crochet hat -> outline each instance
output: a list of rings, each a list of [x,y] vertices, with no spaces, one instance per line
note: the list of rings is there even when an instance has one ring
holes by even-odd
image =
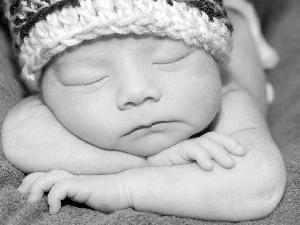
[[[22,68],[21,77],[32,91],[38,91],[39,83],[43,68],[50,60],[54,56],[62,52],[68,47],[77,45],[86,40],[95,39],[102,36],[107,36],[115,34],[130,34],[160,36],[183,41],[188,45],[202,48],[214,58],[219,64],[227,60],[231,49],[231,39],[232,27],[222,6],[222,0],[6,0],[7,6],[7,17],[9,21],[14,44],[17,50]]]

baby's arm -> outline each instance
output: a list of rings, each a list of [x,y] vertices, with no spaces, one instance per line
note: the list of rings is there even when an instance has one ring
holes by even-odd
[[[26,178],[21,187],[23,192],[30,192],[30,201],[38,201],[44,193],[50,190],[48,197],[51,212],[56,213],[60,208],[60,201],[67,197],[77,202],[85,203],[90,206],[101,211],[110,212],[129,207],[142,211],[148,211],[168,215],[173,215],[211,220],[222,220],[235,221],[261,218],[271,213],[279,202],[284,190],[286,179],[284,163],[279,150],[275,144],[267,128],[264,118],[252,96],[247,91],[236,90],[225,93],[222,109],[216,129],[221,132],[226,132],[234,138],[248,151],[244,157],[231,156],[236,160],[236,166],[229,171],[214,163],[214,170],[209,173],[200,169],[198,165],[193,163],[180,165],[157,167],[147,167],[131,169],[113,175],[74,176],[63,171],[55,171],[45,174],[33,174]],[[230,127],[228,127],[227,120],[234,120]],[[29,179],[37,180],[33,182]]]
[[[32,96],[23,100],[14,107],[9,113],[5,119],[2,130],[1,136],[4,153],[7,159],[15,166],[22,171],[26,173],[48,171],[55,169],[60,169],[68,171],[74,174],[107,174],[119,172],[131,168],[140,167],[145,165],[145,158],[117,151],[104,150],[94,146],[80,139],[71,133],[64,127],[60,124],[52,113],[40,100],[38,96]]]

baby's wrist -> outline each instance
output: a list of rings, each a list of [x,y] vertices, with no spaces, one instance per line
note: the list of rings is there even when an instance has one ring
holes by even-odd
[[[128,182],[128,178],[124,172],[116,174],[117,178],[119,195],[120,203],[120,209],[132,208],[134,207],[129,183]]]

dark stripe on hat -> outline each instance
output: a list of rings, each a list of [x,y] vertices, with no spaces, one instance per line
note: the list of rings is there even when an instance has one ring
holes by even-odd
[[[24,39],[24,38],[28,36],[30,31],[34,26],[36,23],[42,20],[45,20],[47,16],[48,15],[55,12],[57,10],[62,10],[64,7],[72,5],[73,7],[80,6],[79,1],[80,0],[63,0],[53,4],[48,7],[45,7],[41,9],[35,14],[29,17],[25,24],[21,27],[20,32],[20,39],[22,43]]]
[[[10,14],[13,15],[14,15],[19,8],[20,4],[20,1],[22,0],[16,0],[18,1],[14,1],[16,2],[11,5],[9,11],[10,9]]]
[[[220,19],[227,19],[227,14],[225,10],[222,6],[223,6],[223,1],[221,0],[214,0],[214,2],[213,2],[206,0],[173,0],[179,2],[183,2],[192,7],[197,8],[200,12],[204,12],[208,16],[210,21],[212,21],[215,19],[213,18]],[[233,28],[229,21],[224,23],[226,24],[225,25],[229,30],[232,34]],[[219,7],[216,6],[218,5]]]

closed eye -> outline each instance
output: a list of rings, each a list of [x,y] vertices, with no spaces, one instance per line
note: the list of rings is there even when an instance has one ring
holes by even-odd
[[[173,61],[166,63],[154,63],[154,65],[156,65],[160,67],[169,66],[170,66],[179,62],[185,59],[189,56],[190,56],[193,51],[192,51],[187,54]]]
[[[105,81],[106,82],[109,78],[110,77],[105,77],[103,78],[102,78],[98,80],[97,80],[94,82],[83,84],[78,85],[76,86],[85,87],[97,87],[103,85]]]

